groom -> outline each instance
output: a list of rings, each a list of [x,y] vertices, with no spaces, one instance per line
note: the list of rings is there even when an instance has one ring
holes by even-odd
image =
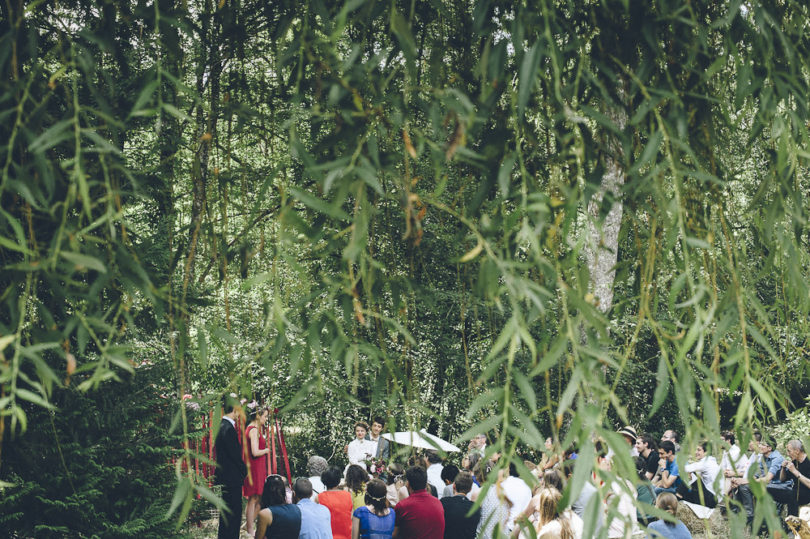
[[[238,539],[241,520],[242,504],[242,498],[241,493],[243,481],[247,474],[246,466],[242,458],[242,452],[236,429],[236,420],[238,413],[235,399],[227,395],[223,400],[223,416],[215,443],[217,467],[215,478],[216,484],[222,485],[222,499],[227,508],[226,512],[220,511],[218,534],[218,539]]]

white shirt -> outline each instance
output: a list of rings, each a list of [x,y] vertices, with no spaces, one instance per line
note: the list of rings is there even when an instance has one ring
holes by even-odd
[[[545,524],[537,533],[537,539],[555,539],[561,537],[562,526],[558,518]],[[569,520],[571,531],[574,535],[574,539],[581,539],[584,531],[584,521],[575,513],[570,510],[566,510],[563,514]]]
[[[362,440],[354,439],[348,446],[348,456],[350,464],[356,464],[366,469],[365,460],[374,457],[376,450],[376,443],[366,440]]]
[[[735,445],[731,445],[729,449],[723,453],[721,460],[720,466],[722,470],[736,470],[737,465],[740,463],[741,451],[739,445],[733,444]],[[744,454],[742,458],[745,458]]]
[[[442,498],[443,492],[445,486],[444,482],[441,478],[441,474],[443,469],[443,465],[439,463],[435,463],[430,465],[427,469],[427,477],[428,483],[436,488],[438,498]]]
[[[320,477],[321,476],[313,476],[309,478],[312,485],[313,493],[311,499],[315,500],[316,496],[322,492],[327,490]]]
[[[636,490],[630,482],[625,480],[625,488],[619,483],[620,479],[618,479],[610,485],[613,494],[618,497],[617,515],[612,517],[608,513],[608,538],[624,538],[633,535],[637,532],[637,514],[634,504],[634,500],[637,494]],[[628,521],[631,521],[631,529],[627,531]],[[611,500],[610,503],[616,503]]]
[[[502,481],[501,486],[504,495],[511,503],[508,519],[506,524],[507,530],[511,532],[514,527],[516,518],[524,511],[529,504],[532,498],[532,494],[531,489],[521,477],[510,476]]]
[[[684,468],[687,473],[692,473],[699,477],[705,488],[715,495],[714,481],[720,471],[720,468],[713,456],[705,456],[704,458],[693,463],[686,464]]]

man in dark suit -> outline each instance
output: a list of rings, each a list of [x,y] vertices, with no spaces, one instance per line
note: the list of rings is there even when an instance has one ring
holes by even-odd
[[[223,400],[223,416],[215,443],[217,467],[215,478],[216,483],[222,486],[222,498],[227,507],[227,511],[220,511],[218,534],[218,539],[238,539],[241,520],[242,500],[241,492],[244,479],[247,473],[246,466],[242,458],[242,451],[236,430],[236,419],[239,412],[235,408],[236,400],[227,396]]]

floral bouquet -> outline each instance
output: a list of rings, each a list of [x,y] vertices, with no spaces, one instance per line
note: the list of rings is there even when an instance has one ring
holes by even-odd
[[[386,466],[385,462],[381,459],[370,458],[365,460],[366,468],[370,474],[376,477],[383,476],[386,472]]]

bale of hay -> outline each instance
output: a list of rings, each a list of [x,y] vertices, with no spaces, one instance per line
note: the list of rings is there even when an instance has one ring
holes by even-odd
[[[692,510],[688,506],[683,503],[678,504],[677,518],[683,522],[692,534],[694,536],[706,536],[707,529],[715,537],[730,537],[730,532],[728,523],[721,513],[719,508],[714,510],[709,519],[705,520],[698,518]]]

